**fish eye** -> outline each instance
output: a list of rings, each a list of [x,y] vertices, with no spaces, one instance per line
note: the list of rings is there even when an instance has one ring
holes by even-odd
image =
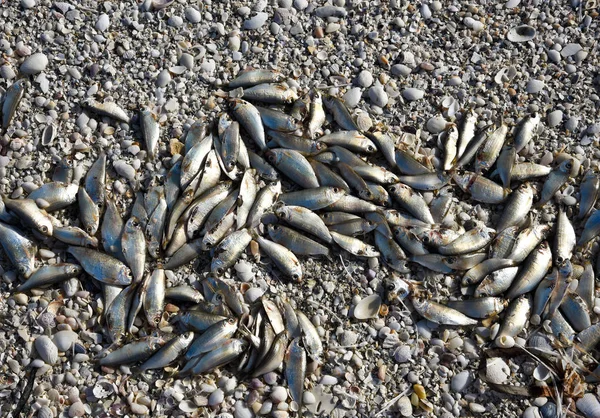
[[[559,265],[563,263],[565,261],[564,258],[559,256],[556,260]]]
[[[299,280],[299,274],[295,273],[292,275],[292,278],[295,280]]]
[[[220,267],[216,269],[217,274],[219,275],[223,275],[224,273],[224,272],[223,268]]]
[[[338,193],[340,190],[338,187],[334,187],[333,189],[334,193]]]
[[[566,164],[566,168],[568,169],[572,169],[573,165],[572,162],[570,162]]]
[[[367,148],[367,149],[369,152],[373,152],[375,149],[372,145],[368,145]]]
[[[234,324],[236,321],[236,319],[232,317],[233,318],[229,318],[228,321],[229,324]]]
[[[42,226],[40,227],[42,228],[40,228],[43,233],[44,231],[44,233],[48,231],[48,227],[44,225]]]
[[[24,266],[20,266],[19,265],[18,270],[21,274],[25,274],[26,272],[26,267]]]
[[[422,239],[423,242],[427,244],[431,241],[430,240],[429,236],[424,236]]]
[[[279,225],[274,225],[272,226],[273,230],[278,230],[279,229]]]
[[[448,257],[446,260],[447,263],[450,264],[454,264],[456,262],[456,258],[454,257]]]

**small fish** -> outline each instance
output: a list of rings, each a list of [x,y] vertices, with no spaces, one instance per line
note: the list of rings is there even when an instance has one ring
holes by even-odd
[[[352,131],[358,131],[360,130],[349,111],[345,104],[343,100],[333,96],[328,96],[324,101],[325,105],[332,114],[335,121],[342,129]]]
[[[514,141],[516,153],[520,153],[522,149],[526,147],[536,134],[541,118],[538,113],[534,113],[531,115],[529,115],[522,119],[515,135]]]
[[[194,332],[188,332],[176,336],[169,341],[139,367],[139,371],[143,371],[163,368],[174,362],[182,353],[188,349],[193,340],[194,336]]]
[[[465,152],[468,146],[475,136],[475,132],[478,116],[471,108],[465,114],[461,123],[460,132],[458,140],[457,151],[457,157],[460,158]]]
[[[494,297],[483,297],[474,299],[455,301],[449,301],[447,305],[449,307],[457,310],[470,317],[483,319],[488,317],[497,315],[501,313],[507,305],[506,301],[500,298]]]
[[[570,260],[574,248],[576,244],[577,239],[574,228],[566,213],[564,206],[559,204],[559,210],[555,227],[554,238],[554,260],[557,265],[561,265],[566,261]]]
[[[146,285],[146,292],[142,301],[144,312],[148,322],[152,327],[157,328],[161,321],[165,305],[166,279],[164,269],[159,265],[152,273],[147,280]]]
[[[311,95],[311,99],[307,127],[307,132],[310,138],[315,138],[316,135],[321,132],[321,126],[325,123],[326,119],[325,112],[323,106],[323,102],[321,94],[317,91],[313,91]]]
[[[302,266],[294,253],[282,245],[264,238],[258,235],[254,236],[254,238],[258,243],[260,247],[269,257],[273,261],[277,267],[285,276],[289,277],[296,282],[300,282],[302,280],[303,276]]]
[[[309,209],[300,206],[282,205],[278,205],[275,209],[275,213],[278,218],[283,220],[290,225],[309,233],[328,243],[332,243],[333,241],[326,224],[321,217]]]
[[[89,110],[102,116],[106,116],[108,117],[124,123],[129,123],[131,118],[123,109],[113,102],[106,102],[102,103],[91,99],[83,103],[83,107]]]
[[[372,154],[376,152],[377,148],[371,140],[361,133],[355,130],[351,131],[338,131],[323,136],[319,138],[319,141],[331,146],[340,146],[354,152]]]
[[[299,336],[292,341],[288,347],[284,358],[285,366],[285,375],[292,399],[301,407],[303,402],[304,384],[307,371],[307,357],[306,352],[302,344],[302,339]]]
[[[2,131],[5,132],[10,125],[13,118],[18,108],[20,102],[25,92],[26,88],[26,79],[20,79],[13,83],[6,91],[4,99],[2,106]]]
[[[114,350],[98,360],[98,364],[101,366],[117,366],[130,364],[145,360],[151,356],[166,343],[163,337],[148,336],[136,341],[125,345]]]
[[[552,253],[547,242],[543,241],[526,260],[522,269],[519,274],[514,280],[511,287],[506,294],[506,298],[510,300],[514,299],[521,295],[529,292],[536,288],[551,267],[552,261]]]
[[[532,208],[534,196],[534,191],[532,187],[529,183],[523,183],[517,190],[512,193],[507,202],[496,226],[496,231],[501,232],[508,228],[516,225],[520,225],[527,216]]]
[[[373,246],[369,245],[362,241],[356,238],[343,235],[333,231],[330,231],[332,237],[334,241],[342,248],[352,254],[363,257],[378,257],[380,254]]]
[[[454,255],[477,251],[487,246],[492,240],[495,234],[495,230],[485,227],[477,227],[468,231],[450,243],[439,247],[437,249],[440,254],[447,255]]]
[[[96,234],[100,225],[100,214],[98,206],[97,206],[83,187],[78,187],[77,200],[79,208],[79,218],[87,234],[92,236]]]
[[[505,123],[502,123],[500,127],[490,134],[482,147],[478,151],[475,163],[475,172],[478,174],[488,171],[494,164],[498,158],[503,147],[509,128]]]
[[[58,263],[58,264],[43,266],[38,269],[31,275],[27,281],[18,286],[15,290],[17,292],[23,292],[34,288],[43,287],[52,284],[59,283],[68,279],[79,276],[84,271],[78,264],[64,263]]]
[[[78,186],[75,184],[71,184],[59,182],[50,182],[43,185],[28,195],[28,198],[33,200],[42,199],[50,205],[43,207],[46,211],[50,212],[66,208],[72,204],[77,200]]]
[[[124,257],[132,273],[134,283],[138,283],[142,281],[145,267],[146,257],[146,241],[142,227],[139,221],[136,217],[132,217],[126,222],[121,239],[121,246]]]
[[[557,168],[551,171],[543,186],[540,199],[536,204],[536,207],[543,207],[566,182],[569,178],[573,167],[573,163],[572,159],[567,159],[560,164]]]
[[[79,263],[88,274],[100,282],[111,285],[119,285],[124,286],[132,284],[131,270],[119,260],[99,251],[91,249],[71,246],[67,251],[76,258]]]
[[[268,162],[274,166],[280,171],[297,184],[305,189],[315,188],[319,187],[319,183],[315,174],[308,160],[303,155],[296,151],[289,149],[279,148],[275,148],[266,152],[265,156]]]
[[[426,224],[434,224],[435,222],[427,204],[421,195],[408,186],[400,183],[388,187],[388,191],[393,198],[405,209],[416,218],[425,223]]]
[[[156,115],[148,109],[140,110],[140,126],[142,134],[150,160],[154,161],[156,158],[158,150],[158,146],[160,135],[160,127]]]
[[[493,204],[499,204],[503,202],[510,193],[510,190],[505,189],[493,181],[475,173],[465,172],[461,174],[455,172],[452,177],[458,186],[465,192],[470,194],[472,199],[479,202]]]
[[[422,316],[432,322],[443,325],[455,325],[468,326],[475,325],[479,322],[475,319],[471,318],[456,310],[448,307],[439,303],[422,298],[412,298],[411,301],[416,311]]]
[[[522,331],[530,317],[531,311],[531,300],[525,295],[524,295],[512,301],[508,307],[504,320],[502,322],[494,343],[499,347],[504,348],[510,348],[514,346],[515,342],[514,338]]]
[[[10,199],[5,196],[3,200],[6,208],[18,216],[22,223],[25,225],[35,229],[44,235],[48,236],[52,236],[53,230],[53,223],[46,211],[38,207],[34,200],[30,199]]]
[[[252,236],[247,229],[242,229],[232,233],[219,243],[215,250],[211,263],[211,271],[220,276],[224,274],[226,269],[232,266],[238,259],[241,254],[251,242]]]
[[[600,193],[600,179],[590,168],[586,173],[580,186],[580,194],[579,211],[577,219],[583,219],[588,216],[595,204]]]
[[[502,182],[503,187],[506,189],[510,188],[511,184],[512,176],[513,169],[516,163],[516,152],[515,148],[513,144],[505,144],[502,149],[498,158],[497,163],[497,171],[500,178]]]
[[[265,84],[260,84],[247,88],[243,90],[243,97],[245,100],[256,101],[273,104],[283,104],[290,103],[298,99],[298,96],[295,91],[282,84],[263,83]]]
[[[452,169],[457,162],[459,132],[455,124],[451,124],[445,133],[444,150],[443,169],[447,171]]]
[[[254,86],[259,84],[270,83],[275,83],[283,81],[284,77],[281,73],[275,71],[260,69],[253,69],[251,70],[242,72],[234,79],[229,82],[228,88],[233,89],[241,87],[245,88]]]

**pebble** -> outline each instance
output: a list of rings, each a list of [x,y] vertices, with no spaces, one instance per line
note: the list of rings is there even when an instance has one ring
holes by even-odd
[[[167,22],[168,25],[172,27],[179,28],[180,28],[183,26],[184,22],[182,17],[181,16],[173,15],[171,16],[170,16]]]
[[[201,15],[200,11],[193,7],[187,7],[184,12],[184,15],[187,20],[191,23],[195,24],[200,22],[201,20]]]
[[[366,70],[362,70],[359,74],[357,78],[357,84],[362,87],[366,88],[370,87],[373,83],[374,79],[373,80],[373,76],[370,71]]]
[[[572,132],[576,131],[577,128],[579,123],[579,118],[575,116],[571,116],[565,123],[565,129],[570,132]]]
[[[52,339],[53,342],[57,347],[60,352],[65,352],[71,348],[73,344],[78,340],[78,334],[72,331],[68,330],[63,330],[65,331],[60,331],[55,334]]]
[[[582,49],[581,45],[577,43],[570,43],[566,45],[565,45],[561,51],[561,56],[566,58],[574,55],[581,51]]]
[[[57,347],[48,336],[43,335],[38,337],[37,337],[34,344],[37,352],[41,359],[48,364],[53,365],[58,361],[58,349]]]
[[[113,162],[113,166],[118,175],[122,176],[126,179],[131,181],[135,179],[136,171],[131,165],[123,161],[118,161],[114,163]]]
[[[396,406],[401,416],[405,417],[409,417],[413,415],[413,407],[411,403],[410,398],[406,396],[403,396],[397,401]]]
[[[545,84],[542,80],[533,79],[528,81],[526,88],[527,93],[533,94],[538,93],[544,88]]]
[[[381,107],[385,107],[387,104],[389,99],[387,94],[381,85],[377,85],[370,88],[368,93],[371,101],[374,105]]]
[[[308,6],[309,5],[308,0],[294,0],[293,3],[294,8],[301,11],[305,10]]]
[[[49,62],[48,59],[44,53],[36,53],[26,58],[20,67],[20,71],[24,74],[30,75],[34,75],[39,73],[43,71],[47,66]]]
[[[406,100],[411,101],[419,100],[423,98],[425,93],[424,91],[416,88],[408,88],[403,90],[402,95]]]
[[[411,68],[403,64],[396,64],[391,67],[391,73],[396,76],[407,76],[412,72]]]
[[[287,389],[281,386],[276,386],[271,393],[271,399],[272,399],[274,403],[278,403],[283,402],[287,399],[288,395],[287,393]]]
[[[457,374],[452,378],[451,383],[451,387],[452,391],[459,393],[466,389],[470,382],[470,376],[468,371],[462,371]]]
[[[257,287],[253,287],[249,289],[248,289],[244,295],[245,300],[249,303],[251,304],[255,302],[257,300],[265,293],[263,289]]]
[[[165,87],[170,83],[171,79],[171,75],[167,69],[163,69],[159,74],[157,78],[156,83],[157,87]]]
[[[358,87],[354,87],[350,89],[343,95],[343,98],[347,107],[352,108],[356,107],[359,103],[361,99],[362,93],[362,89]]]
[[[548,125],[551,127],[555,127],[559,125],[562,121],[563,116],[563,112],[559,109],[548,114]]]
[[[85,407],[83,403],[79,401],[77,401],[70,406],[68,412],[69,417],[73,418],[74,417],[80,417],[85,415],[86,411],[85,412]]]
[[[25,9],[30,9],[36,6],[36,0],[21,0],[20,5]]]
[[[243,22],[243,29],[248,30],[255,30],[261,28],[266,22],[268,18],[268,14],[264,12],[260,12],[255,15],[255,16]]]
[[[428,131],[433,134],[437,134],[441,132],[445,129],[448,124],[448,121],[441,116],[434,116],[427,121],[426,127],[427,131]]]
[[[336,385],[338,381],[339,380],[335,377],[330,375],[323,375],[321,379],[320,384],[325,385]]]
[[[214,406],[218,405],[222,403],[224,399],[224,391],[221,389],[217,389],[210,394],[208,401],[209,406]]]
[[[316,403],[316,398],[314,394],[310,391],[309,390],[305,390],[303,394],[303,403],[306,405],[311,405]]]
[[[0,68],[0,77],[6,80],[11,80],[15,78],[16,77],[16,73],[15,72],[10,65],[6,64],[7,65],[2,65]]]
[[[110,20],[108,15],[104,13],[100,15],[96,21],[95,27],[97,31],[103,32],[107,30],[109,28],[110,24]]]
[[[486,367],[486,377],[490,382],[498,384],[502,384],[507,380],[511,373],[510,368],[502,358],[491,358],[487,360]]]

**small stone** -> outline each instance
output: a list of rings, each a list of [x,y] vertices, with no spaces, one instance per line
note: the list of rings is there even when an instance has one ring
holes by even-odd
[[[98,18],[95,25],[96,30],[103,32],[107,30],[109,28],[110,24],[110,20],[108,15],[104,13],[98,17]]]
[[[403,64],[396,64],[391,67],[391,73],[396,76],[407,76],[412,72],[411,68]]]
[[[533,94],[538,93],[543,89],[545,84],[543,81],[535,79],[531,79],[527,84],[526,89],[527,93]]]
[[[561,54],[556,50],[549,50],[548,53],[548,57],[551,61],[555,63],[559,63],[561,60]]]
[[[303,403],[307,405],[310,405],[315,403],[316,402],[316,398],[314,394],[310,391],[305,391],[303,394]]]
[[[579,118],[575,116],[571,116],[566,122],[565,125],[565,129],[570,132],[574,132],[577,128],[579,123]]]
[[[209,397],[208,402],[209,406],[214,406],[218,405],[222,403],[224,399],[224,393],[222,389],[218,389],[211,393]]]
[[[404,90],[403,89],[402,95],[406,100],[410,101],[419,100],[423,98],[425,93],[424,91],[416,88],[408,88]]]
[[[431,118],[427,121],[426,127],[427,131],[428,131],[433,134],[437,134],[441,132],[445,129],[449,122],[441,116],[435,116]]]
[[[244,297],[247,302],[251,304],[258,300],[264,293],[264,292],[265,291],[260,288],[256,287],[252,287],[245,292]]]
[[[469,383],[470,378],[469,373],[468,371],[462,371],[454,376],[452,379],[451,383],[451,387],[452,391],[459,393],[465,390]]]
[[[201,20],[201,15],[200,11],[193,7],[187,7],[184,12],[184,15],[187,20],[191,23],[195,24],[200,22]]]
[[[387,94],[381,85],[377,85],[370,88],[368,93],[371,101],[374,105],[381,107],[385,107],[388,102],[388,96]]]
[[[35,53],[27,58],[20,66],[20,72],[29,75],[34,75],[39,73],[43,71],[47,66],[49,61],[45,54],[41,53]]]
[[[284,402],[287,398],[288,397],[286,388],[285,388],[281,386],[276,386],[271,393],[271,398],[275,404],[276,403]]]
[[[0,67],[0,77],[6,80],[11,80],[15,78],[16,77],[16,73],[15,72],[10,65],[4,65]]]
[[[323,385],[333,385],[337,384],[338,380],[338,379],[333,376],[329,375],[323,375],[320,382]]]
[[[359,74],[357,78],[357,84],[362,87],[366,88],[370,87],[373,83],[374,80],[372,75],[371,72],[367,71],[368,70],[364,70],[359,73]]]
[[[405,396],[403,396],[397,401],[396,406],[401,416],[408,417],[413,415],[413,408],[409,397]]]
[[[340,344],[345,347],[354,345],[357,342],[358,336],[356,333],[350,330],[345,330],[342,334],[340,338]]]
[[[576,54],[580,51],[582,50],[582,48],[580,44],[576,43],[570,43],[566,45],[565,45],[561,51],[561,56],[566,58]]]
[[[156,83],[157,87],[165,87],[169,84],[171,80],[171,76],[168,70],[167,69],[163,69],[159,74],[157,78]]]
[[[69,407],[68,413],[69,417],[73,418],[76,417],[80,417],[85,415],[85,408],[83,403],[79,401],[74,403]]]
[[[123,161],[117,161],[117,162],[113,164],[113,166],[116,172],[121,176],[127,179],[128,180],[134,180],[136,174],[136,170],[130,165],[126,163]]]
[[[268,14],[264,12],[259,12],[254,16],[247,20],[243,22],[243,29],[248,30],[255,30],[261,28],[266,22],[268,18]]]
[[[510,368],[502,358],[491,358],[487,360],[486,367],[486,378],[491,382],[497,384],[502,384],[507,380],[510,375]]]
[[[345,103],[347,107],[352,108],[356,107],[360,101],[362,95],[362,91],[361,88],[357,87],[353,87],[346,92],[343,97]]]
[[[555,127],[559,125],[562,121],[563,116],[563,112],[559,109],[556,110],[548,114],[548,125],[551,127]]]
[[[23,7],[25,9],[30,9],[36,6],[36,1],[34,0],[21,0],[21,7]]]
[[[294,0],[293,3],[294,8],[301,11],[307,8],[309,3],[308,4],[308,0]]]
[[[54,335],[52,340],[57,347],[59,351],[64,352],[70,349],[75,342],[78,338],[78,334],[72,331],[67,330],[63,330],[58,332]]]
[[[183,26],[184,22],[183,23],[183,19],[181,16],[173,15],[167,20],[167,24],[172,27],[179,28]]]

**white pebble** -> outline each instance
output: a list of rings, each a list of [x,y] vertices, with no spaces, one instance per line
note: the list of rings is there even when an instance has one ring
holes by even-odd
[[[53,342],[57,347],[59,351],[64,352],[70,349],[75,342],[78,338],[78,334],[72,331],[67,330],[63,330],[56,333],[53,337]]]
[[[103,32],[107,30],[109,28],[110,24],[110,20],[108,15],[104,13],[98,17],[98,18],[95,25],[96,30]]]
[[[169,84],[171,80],[171,76],[168,70],[167,69],[163,69],[159,74],[157,78],[156,83],[157,87],[165,87]]]
[[[195,24],[200,22],[201,20],[201,14],[196,8],[192,7],[187,7],[184,12],[184,15],[187,20],[191,23]]]
[[[329,375],[323,375],[321,379],[320,384],[325,385],[333,385],[337,384],[338,380],[338,379],[333,376]]]
[[[73,418],[74,417],[80,417],[85,415],[85,408],[83,403],[79,401],[74,403],[69,407],[68,413],[69,417]]]
[[[21,0],[21,5],[24,9],[28,9],[33,8],[36,4],[35,0]]]
[[[538,93],[543,89],[545,84],[543,81],[535,79],[531,79],[527,84],[526,89],[527,93],[533,94]]]
[[[554,127],[559,125],[562,121],[563,116],[563,112],[559,109],[556,110],[548,114],[547,119],[548,117],[548,124],[550,127]]]
[[[352,108],[356,107],[360,101],[362,94],[362,90],[358,87],[354,87],[350,89],[342,96],[347,107]]]
[[[218,405],[222,403],[224,399],[224,394],[223,390],[219,389],[217,389],[209,396],[208,403],[210,406],[214,406]]]
[[[47,66],[49,61],[45,54],[41,53],[35,53],[27,58],[20,66],[20,71],[25,74],[30,75],[34,75],[39,73],[43,71]]]
[[[254,16],[247,20],[243,22],[243,29],[248,30],[253,30],[261,28],[266,22],[268,18],[268,14],[264,12],[259,12]]]
[[[502,358],[491,358],[487,360],[486,367],[486,378],[491,382],[497,384],[502,384],[507,380],[510,375],[510,368]]]
[[[303,396],[303,403],[306,405],[314,404],[316,402],[316,398],[314,394],[310,391],[304,391]]]
[[[410,101],[419,100],[423,98],[425,93],[424,91],[416,88],[408,88],[404,90],[403,89],[402,95],[405,99]]]
[[[373,78],[372,73],[366,70],[362,70],[359,74],[357,78],[357,84],[362,87],[366,88],[371,86],[373,83]]]
[[[288,396],[286,388],[285,388],[281,386],[276,386],[273,390],[271,394],[271,399],[272,399],[274,403],[278,403],[283,402],[287,399]]]
[[[451,387],[452,391],[460,393],[461,392],[466,389],[469,383],[469,372],[467,371],[462,371],[454,376],[452,379],[451,383]]]
[[[388,96],[381,85],[377,85],[370,88],[368,93],[370,99],[373,104],[380,107],[384,107],[388,102]]]

